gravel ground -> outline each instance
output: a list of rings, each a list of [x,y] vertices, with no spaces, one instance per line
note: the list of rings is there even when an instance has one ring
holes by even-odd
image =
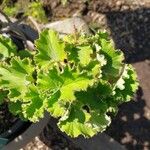
[[[149,81],[150,73],[150,8],[150,0],[93,0],[84,2],[80,0],[70,0],[66,6],[62,6],[59,0],[43,0],[49,21],[61,20],[67,17],[78,16],[82,16],[86,21],[92,28],[98,28],[105,29],[109,32],[115,43],[116,47],[122,49],[125,54],[126,61],[131,63],[135,66],[140,82],[141,87],[139,89],[133,101],[121,105],[119,111],[118,115],[113,119],[111,126],[107,129],[106,133],[122,144],[125,145],[128,150],[150,150],[150,93],[149,95],[150,87]],[[58,150],[70,150],[77,149],[74,145],[63,136],[59,133],[58,133],[48,125],[40,136],[35,138],[32,142],[27,145],[23,150],[45,150],[49,149]]]
[[[19,150],[53,150],[47,146],[47,145],[42,142],[44,141],[41,141],[39,137],[35,137],[33,141],[27,144],[24,148],[23,148]]]

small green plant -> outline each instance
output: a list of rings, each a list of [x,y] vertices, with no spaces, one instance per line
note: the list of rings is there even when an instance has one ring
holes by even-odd
[[[41,23],[45,23],[49,21],[48,20],[46,16],[45,11],[44,12],[42,1],[37,0],[35,1],[31,1],[31,2],[28,0],[18,0],[18,1],[14,3],[9,0],[3,0],[2,7],[4,8],[2,8],[4,12],[5,13],[9,16],[14,17],[18,15],[16,14],[22,13],[24,17],[25,16],[31,16],[39,22]]]
[[[63,5],[67,5],[66,4],[68,0],[61,0],[61,2]]]
[[[35,122],[44,117],[44,112],[46,111],[50,113],[50,115],[58,119],[58,127],[69,136],[74,137],[81,135],[85,137],[91,137],[99,132],[103,132],[111,122],[110,114],[116,114],[118,109],[119,104],[129,101],[138,87],[137,76],[132,66],[124,63],[124,54],[119,50],[115,50],[113,43],[108,37],[107,32],[98,32],[94,35],[87,35],[78,33],[66,36],[62,39],[60,39],[58,33],[52,30],[45,30],[40,33],[39,39],[35,41],[36,51],[32,52],[32,53],[27,50],[18,52],[16,46],[12,43],[10,39],[0,36],[0,53],[1,57],[0,68],[0,86],[2,98],[7,96],[6,102],[8,102],[10,111],[15,115],[19,116],[23,119]]]
[[[48,22],[48,20],[46,16],[45,12],[43,8],[43,4],[39,1],[35,1],[37,2],[30,2],[25,12],[25,15],[30,16],[31,16],[37,20],[38,21],[42,23],[44,23]]]

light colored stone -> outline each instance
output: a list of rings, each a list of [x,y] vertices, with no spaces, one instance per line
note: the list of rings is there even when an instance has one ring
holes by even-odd
[[[8,22],[7,21],[3,15],[1,13],[0,16],[0,21],[4,22]]]
[[[0,13],[0,21],[5,22],[7,22],[6,18]],[[16,21],[16,19],[15,18],[11,18],[9,17],[12,22]]]
[[[60,33],[62,35],[74,33],[76,30],[80,32],[83,32],[89,34],[90,32],[88,26],[84,20],[78,17],[74,17],[72,18],[66,19],[61,21],[57,21],[52,23],[49,23],[43,26],[42,28],[46,28],[53,29]]]

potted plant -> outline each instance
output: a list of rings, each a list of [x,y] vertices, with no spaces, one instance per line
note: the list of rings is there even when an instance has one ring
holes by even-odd
[[[0,91],[0,125],[0,149],[1,149],[10,143],[14,139],[18,141],[18,143],[16,143],[12,146],[11,144],[11,149],[19,149],[30,141],[32,140],[32,138],[39,134],[47,123],[49,119],[50,118],[46,116],[36,124],[32,124],[30,121],[26,120],[22,120],[15,115],[11,114],[12,113],[8,110],[11,110],[11,105],[9,105],[9,101],[7,96],[8,92],[7,90],[3,90],[1,86]],[[1,32],[0,39],[0,64],[6,62],[11,58],[15,56],[20,56],[25,57],[22,55],[28,55],[28,52],[24,51],[26,46],[30,49],[32,49],[34,40],[38,37],[38,33],[29,26],[24,24],[18,24],[21,22],[17,20],[13,22],[2,12],[0,13],[4,16],[0,16],[1,18],[1,23],[0,32]],[[9,78],[7,75],[4,77]],[[20,135],[22,135],[21,137],[20,139]]]
[[[10,46],[9,53],[7,51],[7,57],[5,56],[6,52],[5,51],[1,54],[3,59],[0,64],[0,90],[5,93],[9,107],[10,112],[24,120],[28,120],[32,122],[36,122],[40,119],[44,117],[44,111],[49,112],[51,116],[58,119],[58,126],[61,131],[72,137],[78,137],[80,134],[87,138],[93,136],[99,132],[104,131],[111,122],[111,116],[116,114],[119,105],[130,100],[138,87],[137,76],[132,66],[124,63],[124,55],[120,50],[116,50],[112,42],[108,37],[107,32],[98,32],[94,35],[81,34],[77,32],[73,34],[60,38],[57,32],[53,30],[43,30],[40,34],[39,39],[35,40],[36,51],[31,51],[25,50],[26,53],[20,54],[15,51],[14,47]]]

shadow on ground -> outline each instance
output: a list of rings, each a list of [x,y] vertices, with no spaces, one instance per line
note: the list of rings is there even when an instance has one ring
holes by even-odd
[[[147,115],[146,112],[148,108],[146,106],[144,99],[142,99],[143,93],[142,89],[140,87],[134,100],[127,103],[123,104],[119,107],[119,111],[117,115],[113,120],[110,127],[107,129],[106,133],[121,143],[126,146],[127,149],[132,150],[141,150],[145,148],[149,149],[150,147],[150,120],[147,119]]]
[[[126,58],[127,62],[133,63],[138,61],[142,61],[146,59],[150,59],[150,9],[146,8],[142,8],[134,11],[122,11],[124,12],[115,11],[107,12],[106,14],[108,26],[110,28],[112,35],[114,42],[115,40],[116,47],[121,49],[124,51]]]

